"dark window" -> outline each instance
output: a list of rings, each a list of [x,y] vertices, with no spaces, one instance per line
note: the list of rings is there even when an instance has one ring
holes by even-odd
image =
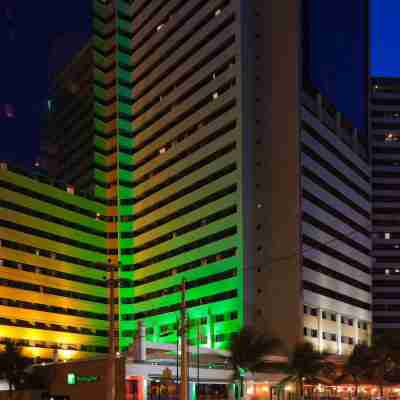
[[[311,332],[311,336],[315,338],[318,336],[318,331],[316,329],[312,329]]]
[[[224,321],[224,314],[218,314],[220,315],[216,315],[215,320],[216,322],[220,322]]]

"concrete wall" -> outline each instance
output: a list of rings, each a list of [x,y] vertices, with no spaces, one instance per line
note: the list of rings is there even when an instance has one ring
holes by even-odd
[[[41,400],[42,398],[42,391],[13,391],[11,399],[14,400]],[[0,394],[0,400],[10,400],[10,395],[8,391],[1,391]]]
[[[290,348],[301,336],[301,271],[299,267],[299,212],[300,208],[299,193],[299,104],[300,1],[296,0],[274,0],[266,2],[260,2],[254,7],[256,32],[255,31],[256,52],[255,56],[256,70],[256,135],[258,142],[255,151],[255,179],[257,202],[254,212],[256,221],[261,225],[258,235],[262,238],[263,246],[260,250],[257,244],[255,262],[255,309],[256,325],[261,329],[267,329],[274,335],[281,338]]]
[[[117,358],[113,367],[111,359],[105,358],[101,358],[88,361],[77,361],[65,363],[59,363],[41,367],[45,369],[49,382],[49,393],[52,395],[69,395],[71,399],[82,398],[101,400],[109,399],[111,395],[111,388],[110,381],[114,371],[116,382],[115,387],[116,399],[120,400],[124,399],[125,387],[125,358]],[[72,372],[78,376],[95,376],[99,378],[94,382],[72,384],[67,384],[67,375]]]

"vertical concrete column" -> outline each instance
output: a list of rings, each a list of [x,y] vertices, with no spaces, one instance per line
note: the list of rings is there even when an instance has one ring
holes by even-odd
[[[228,400],[235,400],[235,383],[230,383],[232,384],[228,384]]]
[[[209,309],[208,312],[208,319],[207,324],[208,322],[207,339],[207,347],[212,348],[214,348],[214,317],[211,311],[211,309]]]
[[[139,389],[139,395],[143,396],[138,400],[147,400],[148,398],[148,380],[145,378],[144,377],[141,381],[141,387],[137,388]]]
[[[137,356],[139,361],[145,361],[146,359],[146,328],[143,322],[144,321],[139,321],[138,326],[138,334],[137,338],[138,342],[138,349]]]
[[[336,314],[337,332],[337,353],[340,355],[342,355],[342,333],[341,314]]]
[[[318,350],[321,352],[323,349],[323,334],[322,336],[323,330],[323,323],[322,314],[322,310],[320,307],[318,310]]]
[[[356,317],[354,320],[355,332],[355,344],[358,344],[359,342],[359,321]]]
[[[189,391],[188,400],[196,400],[196,383],[191,381],[189,381]]]

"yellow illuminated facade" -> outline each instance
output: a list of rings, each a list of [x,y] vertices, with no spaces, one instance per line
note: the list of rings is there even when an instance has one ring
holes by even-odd
[[[105,223],[98,217],[105,214],[105,206],[74,194],[72,187],[59,188],[42,182],[41,176],[31,177],[14,172],[9,165],[2,163],[0,172],[0,340],[13,339],[21,346],[25,354],[33,358],[52,359],[56,358],[63,360],[107,351],[108,339],[107,272],[104,265],[107,260],[106,252]]]

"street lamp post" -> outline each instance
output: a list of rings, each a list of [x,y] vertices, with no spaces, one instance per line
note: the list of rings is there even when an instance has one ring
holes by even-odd
[[[116,365],[116,358],[117,344],[116,340],[115,319],[115,290],[120,280],[115,278],[115,272],[116,266],[109,261],[108,263],[102,264],[105,268],[109,276],[105,278],[108,289],[108,303],[109,309],[108,313],[109,331],[108,337],[109,345],[108,357],[109,359],[109,377],[110,381],[109,390],[109,400],[116,400],[116,374],[117,370]]]
[[[197,364],[197,376],[196,395],[196,400],[199,400],[200,380],[200,319],[197,319]]]
[[[115,284],[116,282],[114,276],[114,265],[110,263],[109,270],[109,278],[108,282],[109,290],[109,351],[110,365],[110,369],[109,373],[111,378],[110,393],[110,400],[116,400],[116,368],[115,347],[116,343],[115,330],[115,306],[114,302],[115,296]]]
[[[188,365],[187,342],[187,334],[186,311],[186,282],[183,278],[182,284],[182,288],[181,317],[181,375],[180,396],[180,400],[188,400]]]
[[[115,296],[115,285],[117,282],[115,278],[114,264],[110,264],[109,271],[109,278],[108,282],[109,290],[109,355],[115,355],[116,346],[115,329],[115,306],[114,302]]]
[[[178,400],[179,384],[179,334],[180,330],[179,319],[177,316],[176,321],[176,397]],[[160,334],[160,337],[165,337],[171,334],[173,332],[171,331],[170,331],[163,334]]]

